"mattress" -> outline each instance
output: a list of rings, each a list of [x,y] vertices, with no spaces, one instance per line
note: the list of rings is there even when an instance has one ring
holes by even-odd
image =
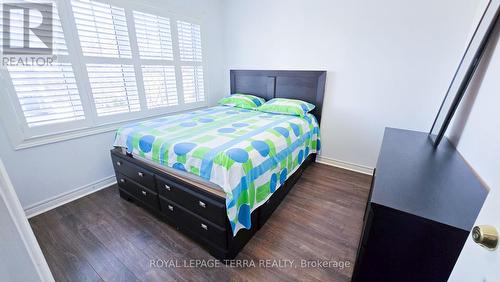
[[[142,162],[161,171],[162,171],[171,176],[178,179],[202,189],[209,193],[216,195],[220,197],[225,198],[226,195],[224,191],[221,187],[194,174],[180,170],[168,167],[169,166],[162,165],[142,157],[136,154],[132,154],[133,158]],[[126,149],[122,147],[122,154],[126,156],[127,152]]]
[[[320,147],[319,126],[314,116],[310,114],[303,117],[267,113],[225,106],[217,106],[187,113],[157,118],[124,126],[117,130],[114,145],[126,149],[129,153],[159,165],[195,175],[220,187],[225,193],[227,213],[234,235],[242,228],[251,229],[251,212],[267,201],[270,197],[300,165],[310,154],[319,152]]]

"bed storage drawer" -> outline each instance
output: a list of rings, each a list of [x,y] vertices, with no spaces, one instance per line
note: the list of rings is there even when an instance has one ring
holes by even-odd
[[[138,193],[138,197],[143,203],[152,208],[158,211],[160,210],[159,200],[158,195],[157,193],[146,188],[141,186],[139,186]]]
[[[155,210],[159,211],[160,209],[158,194],[155,192],[139,184],[127,177],[121,174],[117,173],[118,184],[120,188],[141,202],[145,205]]]
[[[130,178],[136,182],[147,188],[156,192],[156,187],[154,178],[154,174],[151,173],[121,158],[112,155],[114,170]]]
[[[176,225],[179,229],[183,230],[184,229],[196,236],[210,243],[222,248],[226,248],[226,230],[197,215],[178,205],[160,196],[160,201],[162,213],[169,221]]]
[[[118,173],[117,174],[117,181],[119,188],[123,190],[132,196],[137,197],[138,195],[138,186],[135,184],[129,179],[123,175]]]
[[[193,188],[179,184],[164,178],[157,177],[157,185],[159,192],[159,194],[165,198],[174,202],[202,217],[221,227],[225,226],[227,217],[226,212],[225,204],[214,200],[197,192],[195,192]]]

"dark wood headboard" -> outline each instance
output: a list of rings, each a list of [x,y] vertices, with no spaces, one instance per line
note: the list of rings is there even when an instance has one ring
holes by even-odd
[[[261,97],[267,100],[274,98],[282,98],[299,99],[313,104],[317,107],[311,112],[320,123],[325,87],[326,75],[326,71],[304,71],[282,70],[230,70],[230,77],[231,93],[239,93],[250,94]]]

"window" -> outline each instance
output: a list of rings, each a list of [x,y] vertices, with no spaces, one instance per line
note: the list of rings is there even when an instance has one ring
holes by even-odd
[[[203,75],[203,70],[201,66],[181,66],[182,73],[182,77],[184,92],[184,99],[185,103],[191,103],[204,100]]]
[[[143,66],[142,69],[144,85],[148,109],[156,108],[166,106],[178,105],[177,91],[175,75],[175,70],[173,66]]]
[[[9,115],[5,120],[18,116],[23,117],[20,130],[14,123],[8,131],[16,130],[14,141],[19,144],[56,134],[59,141],[59,135],[76,136],[80,131],[95,132],[121,122],[204,106],[206,94],[200,25],[173,15],[157,15],[131,9],[117,1],[110,4],[103,0],[60,0],[56,8],[54,0],[52,20],[53,53],[58,58],[52,65],[40,66],[18,65],[0,69],[0,75],[12,83],[6,87],[9,93],[7,103],[2,102],[0,115]],[[11,40],[22,46],[24,42],[23,28],[28,24],[25,19],[41,20],[41,14],[31,13],[26,17],[20,8],[11,12]]]
[[[73,11],[76,24],[82,52],[85,57],[125,58],[127,59],[132,57],[127,25],[124,9],[106,4],[90,0],[72,0]],[[87,64],[86,66],[96,112],[98,117],[140,111],[140,107],[134,69],[129,60],[120,60],[121,64]]]
[[[98,2],[89,0],[72,0],[73,11],[82,50],[85,56],[97,56],[119,58],[131,58],[131,51],[124,9]]]
[[[71,65],[62,63],[49,66],[40,67],[38,66],[16,66],[8,67],[13,84],[15,88],[18,100],[27,123],[29,127],[33,127],[63,122],[69,121],[80,120],[85,118],[73,71]]]
[[[129,112],[140,111],[140,106],[133,66],[129,65],[107,64],[88,64],[87,69],[95,105],[98,116],[103,116]]]
[[[27,65],[7,66],[17,100],[25,120],[27,126],[31,128],[72,121],[85,120],[85,115],[83,109],[72,66],[68,60],[68,51],[57,7],[53,2],[52,17],[53,54],[58,56],[58,62],[48,66]],[[36,13],[30,13],[29,17],[25,17],[23,9],[15,9],[10,11],[10,37],[14,39],[13,45],[23,46],[24,39],[23,34],[23,27],[30,24],[25,19],[38,22],[42,20],[41,15]],[[34,40],[31,34],[30,41],[30,47],[43,47],[38,39]],[[48,36],[44,32],[42,36]],[[34,45],[31,44],[33,40]]]
[[[173,53],[170,20],[166,18],[134,11],[134,19],[138,46],[141,59],[154,59],[173,60]]]
[[[178,30],[179,46],[181,65],[182,80],[184,92],[184,103],[191,103],[200,101],[204,101],[204,85],[202,61],[201,32],[199,25],[178,20],[177,23]]]
[[[193,62],[202,62],[201,36],[200,27],[199,25],[193,24],[187,22],[181,21],[177,21],[178,29],[179,45],[180,53],[180,57],[182,61]]]
[[[171,32],[170,21],[168,18],[138,12],[134,12],[134,19],[143,76],[146,100],[148,109],[178,105],[178,95],[177,91],[172,38]]]

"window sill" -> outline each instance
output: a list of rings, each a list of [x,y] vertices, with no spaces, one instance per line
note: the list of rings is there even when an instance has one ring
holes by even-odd
[[[44,145],[61,142],[73,139],[104,133],[114,131],[119,127],[123,125],[163,116],[183,113],[197,109],[206,108],[208,104],[205,102],[191,104],[187,107],[185,107],[181,110],[171,111],[167,111],[161,114],[155,114],[144,117],[117,122],[94,126],[93,127],[81,128],[69,131],[56,133],[48,135],[24,138],[21,142],[15,142],[11,140],[14,146],[14,150],[20,150]]]

